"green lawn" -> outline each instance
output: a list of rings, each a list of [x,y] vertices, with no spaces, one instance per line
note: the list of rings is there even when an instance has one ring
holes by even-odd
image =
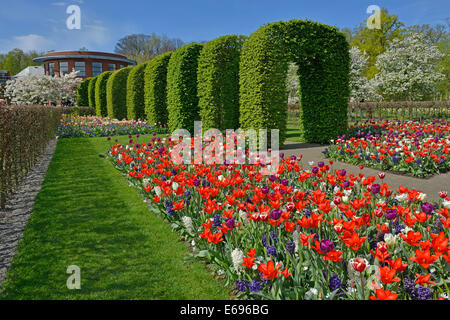
[[[109,145],[105,138],[60,139],[50,165],[41,191],[37,197],[32,214],[14,260],[0,293],[0,299],[230,299],[229,292],[222,281],[215,280],[210,271],[201,262],[182,263],[189,253],[189,249],[162,219],[147,210],[146,205],[136,190],[128,186],[127,181],[107,160],[98,156],[105,153]],[[65,284],[69,276],[66,272],[68,265],[78,265],[81,270],[81,290],[69,290]],[[118,141],[125,144],[129,138],[123,135]],[[139,141],[150,141],[150,136],[140,136]]]

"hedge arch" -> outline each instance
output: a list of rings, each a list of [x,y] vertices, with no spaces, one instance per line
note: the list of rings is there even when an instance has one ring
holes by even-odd
[[[96,109],[95,100],[95,86],[97,79],[97,77],[92,77],[91,80],[88,85],[88,100],[89,106],[95,109]]]
[[[77,98],[76,105],[79,106],[89,106],[89,98],[88,89],[89,83],[91,80],[91,78],[86,78],[88,79],[84,79],[77,87]]]
[[[119,120],[126,119],[127,115],[126,97],[127,85],[127,80],[129,73],[133,67],[129,66],[118,70],[113,72],[109,78],[107,82],[107,113],[110,118]]]
[[[286,135],[287,105],[287,95],[285,81],[289,61],[294,62],[299,66],[298,73],[300,84],[300,98],[301,112],[299,124],[303,133],[303,137],[307,142],[325,143],[344,133],[347,127],[347,106],[349,94],[349,73],[350,67],[349,46],[344,35],[334,27],[306,20],[291,20],[287,22],[272,23],[262,27],[253,33],[244,43],[242,50],[240,62],[240,124],[243,129],[251,128],[258,129],[280,129],[280,140],[284,142]]]
[[[239,126],[239,62],[242,45],[245,39],[245,36],[230,35],[223,36],[208,42],[202,50],[198,60],[198,85],[199,109],[203,131],[212,128],[216,128],[220,130],[231,129],[237,129]]]
[[[97,76],[97,80],[95,86],[95,95],[96,115],[98,116],[105,117],[108,115],[107,110],[107,97],[106,90],[107,82],[110,76],[112,75],[113,71],[106,71]]]
[[[145,119],[144,92],[145,76],[145,72],[146,66],[148,62],[144,62],[132,68],[128,75],[127,84],[127,94],[126,98],[127,112],[127,119],[135,119],[133,120],[141,119],[141,120]]]
[[[168,120],[167,101],[167,71],[168,65],[172,52],[168,52],[154,58],[147,63],[145,70],[145,81],[144,92],[145,112],[147,121],[152,124],[160,122],[162,124],[167,124]]]
[[[197,88],[197,76],[198,58],[203,47],[203,45],[197,43],[193,43],[182,47],[172,54],[169,61],[167,75],[167,96],[168,124],[171,132],[177,129],[182,128],[193,132],[194,125],[194,121],[200,120],[198,105]]]

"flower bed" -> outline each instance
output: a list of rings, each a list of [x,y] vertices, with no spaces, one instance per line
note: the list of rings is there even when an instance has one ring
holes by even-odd
[[[149,134],[154,132],[161,133],[167,132],[166,125],[157,124],[151,125],[144,121],[124,120],[120,121],[94,116],[80,117],[82,116],[69,116],[62,119],[59,127],[58,128],[57,135],[61,138],[84,137],[101,137],[122,135]]]
[[[147,144],[139,144],[132,140],[129,145],[113,145],[107,154],[113,163],[143,195],[152,212],[163,215],[182,236],[190,242],[196,256],[203,258],[218,266],[219,270],[239,293],[240,298],[263,299],[449,299],[449,256],[450,198],[442,191],[440,203],[431,204],[425,201],[426,194],[402,186],[394,191],[378,177],[357,176],[324,163],[302,170],[300,157],[282,158],[277,174],[264,176],[257,170],[264,165],[205,165],[174,165],[170,153],[176,142],[155,137]]]
[[[329,158],[357,165],[363,165],[380,169],[395,171],[422,178],[441,172],[446,172],[450,170],[450,158],[448,154],[450,150],[450,123],[443,121],[424,122],[412,121],[385,121],[374,121],[352,126],[348,136],[338,137],[331,146],[325,149],[324,154]]]

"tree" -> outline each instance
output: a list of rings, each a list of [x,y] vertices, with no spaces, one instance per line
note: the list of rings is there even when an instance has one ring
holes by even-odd
[[[373,78],[379,70],[375,65],[377,56],[385,52],[389,45],[394,39],[403,38],[405,34],[406,30],[403,23],[399,21],[398,15],[389,14],[388,10],[384,6],[381,10],[381,29],[369,29],[365,22],[355,29],[351,45],[359,48],[361,52],[364,52],[367,57],[368,66],[364,73],[365,76],[369,79]]]
[[[134,34],[121,38],[117,43],[115,47],[115,52],[124,55],[128,58],[134,60],[138,63],[144,62],[164,53],[176,50],[184,45],[183,41],[177,38],[169,38],[165,35],[160,36],[153,33],[151,35],[139,34]]]
[[[349,51],[351,60],[350,67],[350,84],[351,94],[350,96],[352,101],[377,101],[381,100],[381,96],[376,93],[371,82],[362,74],[367,67],[367,59],[363,53],[356,47],[351,47]]]
[[[20,49],[16,48],[7,53],[6,55],[0,55],[0,69],[5,70],[9,70],[11,76],[15,75],[25,68],[29,66],[38,65],[31,60],[39,55],[36,51],[30,51],[26,53]]]
[[[379,55],[376,62],[376,67],[381,70],[373,79],[374,85],[378,92],[382,94],[385,99],[392,100],[422,100],[433,99],[436,93],[439,82],[445,78],[443,74],[437,71],[436,62],[442,59],[443,55],[437,47],[428,43],[425,39],[424,35],[420,33],[414,33],[402,40],[398,39],[394,39],[385,53]]]

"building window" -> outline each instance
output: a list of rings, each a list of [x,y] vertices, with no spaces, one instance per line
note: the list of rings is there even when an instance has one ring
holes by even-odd
[[[96,76],[102,73],[102,63],[100,62],[92,62],[92,76]]]
[[[50,76],[54,76],[55,74],[55,63],[51,62],[48,65],[48,72]]]
[[[124,65],[121,64],[120,67],[120,69],[125,67],[124,66]]]
[[[86,76],[85,71],[85,62],[83,61],[76,61],[75,64],[74,70],[80,72],[76,75],[79,77],[84,77]]]
[[[109,63],[108,66],[108,70],[111,71],[115,71],[116,69],[116,64],[114,63]]]
[[[59,68],[60,76],[62,76],[69,73],[68,66],[68,62],[59,62]]]

